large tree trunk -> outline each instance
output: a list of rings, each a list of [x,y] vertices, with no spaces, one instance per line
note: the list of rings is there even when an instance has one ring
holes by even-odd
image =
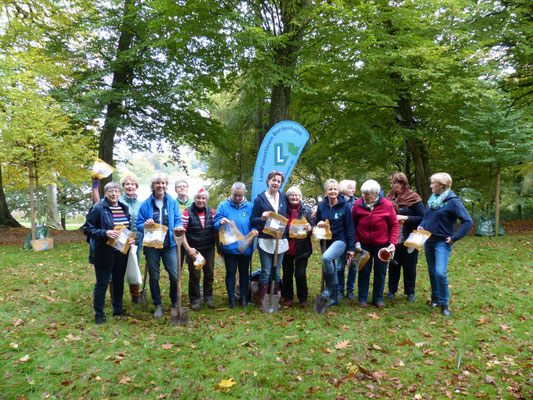
[[[47,213],[46,228],[60,230],[63,228],[62,227],[58,211],[57,198],[57,186],[54,182],[54,184],[47,184]]]
[[[16,221],[12,216],[9,211],[5,195],[3,188],[1,165],[0,167],[0,226],[21,227],[21,224]]]
[[[494,237],[498,237],[499,233],[500,215],[500,186],[501,170],[500,166],[497,167],[496,184],[495,205],[495,232]]]
[[[35,212],[34,191],[34,173],[33,175],[34,170],[33,165],[34,164],[30,163],[29,170],[29,190],[30,202],[31,236],[31,240],[36,240]]]
[[[132,82],[134,65],[130,59],[124,55],[130,48],[133,42],[134,34],[131,27],[136,17],[132,12],[134,0],[125,0],[124,5],[124,19],[121,27],[119,40],[113,70],[112,92],[115,94],[111,96],[112,100],[107,105],[106,115],[99,142],[99,158],[111,165],[114,165],[113,156],[114,140],[120,120],[124,112],[121,102],[122,98],[121,93],[130,86]],[[104,185],[112,179],[111,176],[101,181],[99,190],[101,199],[104,195],[103,190]]]
[[[281,30],[283,35],[287,35],[291,38],[287,42],[275,49],[274,59],[276,64],[288,71],[294,71],[297,64],[297,54],[301,47],[303,39],[305,20],[300,23],[295,23],[295,19],[299,16],[301,12],[309,6],[310,2],[309,0],[280,1],[281,23],[282,23]],[[289,113],[292,84],[281,80],[273,85],[271,93],[271,99],[268,129],[272,128],[277,123],[291,118]]]
[[[407,144],[407,148],[414,164],[414,169],[416,189],[417,193],[421,196],[425,204],[431,195],[429,186],[430,182],[429,160],[426,147],[424,143],[420,138],[414,137],[408,137],[406,140]],[[397,101],[399,117],[396,121],[403,127],[415,131],[417,130],[416,121],[415,121],[408,93],[402,93]],[[394,73],[391,78],[401,81],[401,77]]]

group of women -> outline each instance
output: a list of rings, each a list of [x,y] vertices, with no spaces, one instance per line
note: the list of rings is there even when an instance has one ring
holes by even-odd
[[[291,307],[294,299],[294,280],[299,306],[306,307],[308,302],[307,265],[312,251],[311,232],[314,227],[322,228],[329,224],[331,239],[321,240],[322,264],[325,286],[320,295],[330,307],[336,305],[344,296],[345,271],[347,264],[346,297],[355,301],[354,289],[358,269],[352,261],[355,254],[366,250],[371,258],[358,273],[358,306],[365,308],[370,303],[379,308],[384,307],[383,295],[388,267],[389,277],[387,298],[393,299],[397,293],[400,274],[403,267],[404,289],[408,301],[414,302],[418,251],[406,248],[403,243],[411,231],[421,228],[432,233],[425,245],[425,250],[431,286],[431,307],[439,306],[444,316],[450,316],[447,265],[453,242],[465,236],[472,226],[472,220],[460,200],[451,189],[452,178],[445,172],[431,176],[432,195],[425,208],[420,197],[409,188],[407,177],[401,171],[390,176],[391,190],[386,194],[375,180],[365,181],[361,187],[361,198],[355,198],[355,182],[350,180],[338,182],[332,178],[325,182],[325,199],[314,210],[303,203],[301,190],[293,185],[284,193],[280,191],[285,178],[281,172],[273,171],[267,176],[267,190],[257,196],[252,204],[246,198],[246,186],[239,181],[233,184],[229,198],[218,206],[216,211],[207,206],[208,193],[204,188],[195,193],[191,204],[180,213],[180,204],[167,193],[168,179],[164,174],[155,175],[151,182],[152,194],[144,202],[134,205],[135,195],[124,186],[127,201],[119,202],[120,186],[111,182],[104,187],[105,199],[94,206],[88,214],[84,232],[94,241],[94,263],[96,278],[94,293],[95,323],[105,323],[104,306],[105,294],[110,276],[113,282],[113,315],[123,315],[122,301],[126,256],[104,243],[116,233],[114,227],[120,224],[137,228],[140,249],[144,227],[157,223],[168,226],[162,250],[144,246],[151,296],[155,308],[154,317],[162,317],[162,304],[159,285],[161,260],[169,276],[171,305],[175,308],[177,300],[177,274],[178,262],[173,230],[184,232],[183,244],[189,269],[189,298],[192,310],[200,310],[202,293],[200,278],[203,270],[203,299],[206,306],[214,309],[213,292],[215,249],[223,256],[226,270],[225,280],[229,307],[236,308],[238,286],[241,306],[247,307],[249,299],[249,269],[254,246],[243,245],[242,241],[218,245],[218,232],[233,223],[243,236],[256,237],[261,269],[259,277],[259,304],[261,308],[272,283],[274,294],[282,297],[286,307]],[[264,232],[266,222],[273,213],[286,217],[289,222],[305,218],[307,237],[298,239],[289,237],[287,229],[276,239]],[[393,256],[389,263],[379,256],[384,247]],[[371,300],[367,301],[372,271],[374,276]],[[197,270],[195,261],[203,258],[203,266]],[[454,232],[458,218],[461,222],[460,230]],[[239,274],[239,286],[235,285],[237,270]],[[283,267],[283,282],[279,274]]]

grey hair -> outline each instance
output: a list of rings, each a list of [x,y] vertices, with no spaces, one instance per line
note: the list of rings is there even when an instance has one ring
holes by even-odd
[[[240,182],[236,182],[232,185],[231,190],[232,193],[235,190],[243,190],[244,193],[246,193],[246,185],[244,183]]]
[[[296,186],[292,186],[286,191],[286,195],[288,196],[292,193],[294,193],[298,194],[300,198],[302,198],[302,194],[301,190],[297,187]]]
[[[367,193],[367,192],[375,194],[379,193],[381,189],[380,186],[378,182],[374,180],[366,180],[361,186],[361,193]]]
[[[356,181],[354,180],[341,180],[339,184],[339,192],[342,194],[346,193],[348,189],[349,186],[353,186],[353,187],[355,191],[356,185]]]
[[[179,184],[183,184],[184,183],[187,187],[188,189],[189,187],[189,185],[187,181],[183,179],[180,179],[175,182],[175,189],[177,193],[177,188]]]
[[[205,195],[206,197],[206,202],[209,198],[209,194],[208,191],[203,188],[200,188],[193,196],[193,200],[197,200],[195,199],[200,195]]]
[[[324,186],[324,190],[327,191],[328,187],[332,185],[336,185],[338,187],[339,184],[338,184],[337,180],[333,179],[329,179],[325,182]]]
[[[104,187],[104,193],[107,193],[108,190],[113,189],[118,189],[120,193],[121,189],[121,187],[119,183],[112,181],[110,182],[108,182]]]
[[[151,190],[154,191],[154,183],[157,181],[163,180],[166,184],[168,187],[168,175],[165,173],[158,172],[152,176],[150,184]]]

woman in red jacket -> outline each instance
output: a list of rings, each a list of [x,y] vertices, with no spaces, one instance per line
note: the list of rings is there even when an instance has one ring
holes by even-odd
[[[399,226],[392,203],[384,197],[379,184],[373,180],[367,180],[361,187],[362,197],[355,202],[352,212],[355,230],[356,251],[362,248],[370,253],[371,258],[359,273],[358,286],[358,299],[360,307],[368,307],[367,300],[371,270],[374,265],[374,282],[372,296],[372,303],[379,308],[384,308],[383,296],[388,262],[382,262],[378,256],[380,249],[387,247],[393,253],[398,240]]]

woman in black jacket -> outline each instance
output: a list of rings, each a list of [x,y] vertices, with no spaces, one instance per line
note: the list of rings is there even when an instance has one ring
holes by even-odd
[[[84,227],[84,234],[94,240],[94,264],[96,279],[94,290],[94,298],[95,324],[102,324],[106,322],[104,310],[106,292],[110,278],[112,276],[112,298],[113,316],[119,316],[123,314],[123,301],[124,277],[126,269],[128,255],[122,253],[116,249],[106,244],[108,239],[116,239],[119,235],[119,231],[114,229],[118,224],[130,228],[130,218],[128,207],[118,201],[121,194],[120,184],[113,182],[109,182],[104,187],[105,199],[94,205],[88,213]],[[131,245],[136,241],[131,240]]]
[[[311,216],[312,212],[311,208],[301,202],[302,194],[299,188],[293,186],[287,190],[286,194],[288,198],[287,217],[289,226],[293,219],[300,219],[305,218],[308,222],[306,229],[308,233],[308,237],[301,239],[289,238],[289,247],[285,254],[282,264],[283,268],[282,295],[285,307],[290,307],[294,296],[293,285],[293,275],[296,282],[297,296],[302,307],[307,307],[308,292],[306,270],[308,263],[308,259],[312,253],[311,235],[309,233],[315,224],[314,218]]]
[[[400,232],[398,244],[393,261],[389,263],[388,299],[393,299],[397,291],[400,278],[400,273],[403,266],[404,292],[408,301],[415,302],[415,289],[417,269],[418,253],[416,249],[410,251],[402,244],[411,232],[416,229],[422,220],[425,209],[422,200],[419,195],[410,189],[408,180],[405,174],[400,171],[389,176],[391,184],[391,190],[387,193],[386,198],[392,202],[397,215],[397,219],[400,226]]]
[[[276,262],[276,270],[273,269],[276,239],[263,232],[266,221],[272,212],[282,215],[286,214],[288,201],[286,195],[279,191],[284,181],[284,175],[278,171],[273,171],[268,174],[267,181],[268,189],[264,192],[259,194],[254,200],[251,219],[252,226],[259,231],[258,242],[258,249],[261,265],[261,272],[259,280],[260,298],[260,307],[263,308],[263,300],[269,288],[269,283],[274,280],[275,284],[274,294],[279,295],[280,293],[281,281],[279,272],[285,252],[288,248],[287,233],[286,229],[278,244],[278,256]]]

